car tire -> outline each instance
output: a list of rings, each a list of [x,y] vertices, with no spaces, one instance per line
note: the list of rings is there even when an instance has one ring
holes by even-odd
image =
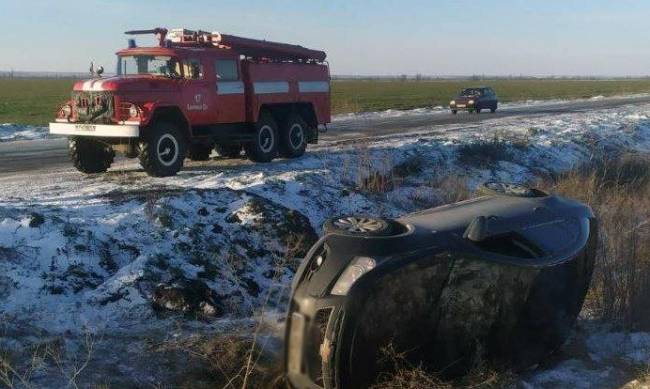
[[[481,113],[481,109],[480,108],[476,108],[475,111],[476,114],[480,114]]]
[[[217,144],[214,148],[220,157],[225,158],[237,158],[241,156],[242,145],[238,144]]]
[[[497,107],[495,106],[490,109],[491,113],[495,113],[497,111]]]
[[[476,191],[476,196],[496,196],[494,195],[506,196],[531,198],[538,197],[546,197],[548,194],[540,190],[522,185],[518,184],[498,182],[486,182],[478,187]]]
[[[287,158],[298,158],[304,154],[307,146],[307,137],[308,127],[307,125],[300,115],[294,113],[288,116],[287,120],[285,120],[280,129],[280,133],[278,149],[280,156]]]
[[[80,137],[73,137],[69,139],[69,154],[75,168],[79,171],[88,174],[101,173],[106,172],[114,161],[115,153],[112,147],[96,140]]]
[[[457,110],[453,110],[450,112],[454,115],[455,115],[459,112]]]
[[[324,223],[323,228],[326,234],[332,233],[350,236],[388,236],[392,234],[394,230],[392,221],[381,218],[354,215],[352,216],[343,216],[329,219]]]
[[[190,146],[188,153],[188,158],[193,161],[206,161],[210,160],[210,156],[212,152],[213,147],[210,145],[199,144],[195,144]]]
[[[278,148],[278,135],[277,124],[271,115],[267,113],[262,113],[259,118],[255,126],[254,138],[253,141],[245,145],[246,155],[251,161],[264,163],[272,161],[277,156]]]
[[[184,135],[175,124],[164,122],[160,122],[155,124],[147,130],[140,142],[140,150],[139,159],[142,166],[148,175],[155,177],[163,177],[172,176],[179,172],[183,165],[187,150],[186,140]]]

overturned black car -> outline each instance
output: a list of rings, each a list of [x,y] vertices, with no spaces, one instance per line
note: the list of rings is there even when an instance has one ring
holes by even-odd
[[[362,388],[373,384],[380,372],[389,371],[394,365],[383,357],[387,347],[405,355],[408,360],[449,376],[465,373],[478,353],[493,363],[519,370],[532,365],[561,346],[566,339],[581,309],[592,275],[597,237],[596,222],[590,208],[575,201],[514,185],[491,183],[482,188],[482,197],[405,216],[394,221],[364,217],[343,217],[330,220],[325,225],[325,236],[314,245],[295,276],[287,321],[285,367],[290,384],[296,388]]]

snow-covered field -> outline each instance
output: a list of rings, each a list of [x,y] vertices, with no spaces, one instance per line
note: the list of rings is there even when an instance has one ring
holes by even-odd
[[[0,178],[0,349],[20,350],[46,340],[59,339],[73,352],[89,333],[98,338],[93,364],[80,379],[90,382],[108,370],[115,382],[149,385],[164,381],[171,373],[146,346],[147,342],[202,333],[218,333],[253,325],[255,313],[263,310],[280,318],[286,302],[288,285],[298,260],[319,233],[326,217],[352,212],[393,217],[449,201],[445,188],[465,181],[470,189],[487,180],[530,182],[546,175],[566,171],[595,157],[629,151],[650,153],[650,104],[521,119],[514,117],[488,120],[477,124],[440,126],[358,142],[326,142],[312,148],[306,156],[297,160],[278,160],[268,164],[252,164],[243,160],[219,160],[189,164],[177,177],[161,179],[147,177],[133,161],[118,161],[108,174],[89,176],[69,171]],[[585,352],[523,376],[522,387],[614,387],[629,377],[626,368],[650,363],[650,334],[622,334],[605,331],[584,319],[581,338]],[[55,373],[44,368],[33,375],[34,382],[56,386]],[[615,357],[629,362],[624,368],[609,362]],[[496,153],[492,160],[483,157],[487,149]],[[379,176],[380,186],[369,183]]]
[[[24,125],[6,123],[4,124],[0,124],[0,142],[7,142],[23,140],[30,140],[43,139],[48,137],[48,127]]]
[[[351,120],[387,119],[392,118],[420,116],[445,114],[449,114],[449,108],[445,106],[436,106],[434,107],[419,108],[408,110],[389,109],[384,111],[374,112],[351,113],[338,115],[333,118],[333,123],[343,122]],[[630,95],[611,96],[607,97],[603,96],[596,96],[586,99],[558,99],[518,101],[499,104],[499,111],[515,111],[529,108],[542,107],[549,107],[563,105],[570,103],[576,103],[607,100],[614,101],[623,99],[648,97],[650,94],[636,94]]]

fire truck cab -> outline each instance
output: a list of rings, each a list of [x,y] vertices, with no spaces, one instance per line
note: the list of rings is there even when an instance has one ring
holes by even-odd
[[[117,71],[114,77],[102,78],[97,76],[75,84],[70,100],[61,107],[54,123],[50,123],[50,133],[68,136],[72,161],[76,168],[85,173],[103,173],[110,167],[117,151],[129,157],[139,157],[141,165],[149,175],[162,177],[176,174],[182,167],[186,156],[192,160],[208,160],[213,149],[226,158],[239,156],[243,150],[248,158],[256,162],[268,162],[277,157],[296,158],[303,154],[308,143],[317,143],[318,127],[330,123],[330,77],[325,53],[300,46],[258,40],[211,32],[159,28],[151,30],[130,31],[126,34],[157,34],[159,47],[138,47],[133,39],[129,40],[129,47],[117,53]]]

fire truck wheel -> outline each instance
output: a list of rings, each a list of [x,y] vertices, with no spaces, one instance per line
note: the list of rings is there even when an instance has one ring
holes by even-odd
[[[185,138],[176,125],[169,123],[159,122],[147,131],[140,142],[140,153],[139,157],[141,165],[150,176],[158,177],[173,176],[182,168],[187,149]]]
[[[236,158],[240,157],[242,148],[241,144],[217,144],[214,148],[219,155],[224,158]]]
[[[307,125],[301,117],[297,114],[291,114],[283,124],[280,131],[279,154],[285,158],[296,158],[301,156],[304,154],[307,144]]]
[[[199,144],[195,144],[190,146],[188,154],[189,159],[193,161],[206,161],[210,159],[210,155],[212,152],[212,146],[210,145]]]
[[[269,162],[276,157],[278,149],[278,137],[277,124],[270,114],[263,113],[256,123],[254,137],[253,141],[245,145],[246,156],[252,161],[257,162]]]
[[[69,153],[75,168],[81,172],[88,174],[106,172],[114,160],[115,153],[112,147],[92,139],[82,138],[76,138],[74,137],[69,139]]]

